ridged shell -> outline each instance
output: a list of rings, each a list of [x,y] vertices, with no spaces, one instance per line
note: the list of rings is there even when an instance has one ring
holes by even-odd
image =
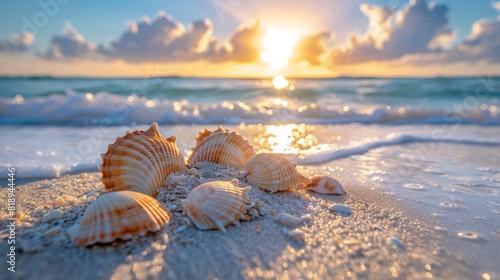
[[[184,210],[197,227],[203,230],[218,229],[225,233],[225,227],[234,224],[239,225],[239,219],[245,219],[245,212],[254,205],[247,197],[246,193],[251,187],[241,188],[237,186],[238,180],[235,179],[230,182],[224,181],[214,181],[201,184],[192,190],[187,197],[181,202]]]
[[[250,159],[245,166],[243,174],[249,184],[259,187],[260,189],[272,192],[280,191],[284,191],[290,188],[302,188],[309,183],[309,179],[302,175],[296,170],[295,165],[280,155],[264,153],[265,154],[259,154]]]
[[[307,189],[313,191],[324,194],[328,194],[341,195],[346,194],[346,193],[343,187],[340,182],[333,178],[328,176],[315,176],[311,178],[311,183],[306,186]]]
[[[132,132],[127,132],[124,137],[118,137],[114,144],[109,145],[107,152],[101,155],[103,163],[99,168],[102,173],[102,181],[107,191],[111,191],[128,190],[140,192],[154,197],[157,193],[157,189],[163,186],[165,180],[170,173],[187,170],[184,159],[179,150],[176,143],[176,135],[169,138],[163,138],[158,130],[158,125],[155,121],[146,132],[139,130]]]
[[[242,168],[249,159],[255,155],[255,152],[251,144],[239,134],[234,131],[230,131],[221,127],[220,126],[217,130],[213,131],[206,129],[202,132],[200,132],[198,137],[196,138],[197,144],[188,160],[188,167],[194,167],[199,162],[203,162],[207,161],[227,166],[234,166]]]
[[[150,231],[157,231],[170,220],[171,214],[169,210],[165,208],[155,199],[151,197],[137,192],[129,191],[119,191],[105,194],[97,198],[86,210],[83,216],[80,224],[70,228],[69,234],[73,242],[79,246],[85,246],[97,243],[108,243],[120,238],[124,240],[131,239],[135,234],[143,235]]]

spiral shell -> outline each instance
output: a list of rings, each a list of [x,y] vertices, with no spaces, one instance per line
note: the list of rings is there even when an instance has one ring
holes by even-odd
[[[280,191],[284,191],[290,188],[301,188],[309,183],[309,179],[302,175],[296,170],[295,165],[280,155],[264,153],[265,154],[259,154],[250,159],[247,163],[244,168],[243,174],[249,184],[259,187],[260,189],[272,192]]]
[[[179,150],[176,143],[176,135],[169,138],[163,138],[158,130],[158,125],[155,121],[146,132],[139,130],[132,132],[127,132],[124,137],[118,137],[114,144],[109,145],[106,153],[101,155],[103,163],[99,168],[102,173],[102,182],[107,191],[111,191],[128,190],[140,192],[154,197],[157,193],[157,189],[161,187],[169,174],[175,172],[183,171],[187,169],[184,163],[184,159]]]
[[[328,194],[341,195],[346,194],[343,187],[340,182],[339,182],[333,178],[328,176],[315,176],[311,178],[311,182],[305,187],[309,190],[320,193],[324,194]]]
[[[213,131],[206,129],[196,138],[197,144],[188,160],[188,166],[191,167],[195,166],[199,162],[204,162],[206,161],[228,166],[234,166],[242,168],[249,159],[255,155],[255,152],[251,144],[239,134],[234,131],[230,131],[221,127],[220,126],[217,130]]]
[[[248,209],[254,206],[254,203],[249,201],[245,193],[251,188],[237,188],[238,180],[234,178],[231,182],[223,181],[214,181],[201,184],[192,190],[187,197],[181,202],[184,210],[197,227],[203,230],[218,229],[225,233],[225,227],[234,224],[239,225],[239,219],[246,219],[245,215]]]
[[[86,210],[79,225],[73,226],[68,232],[75,245],[82,246],[86,246],[98,243],[108,243],[118,239],[127,240],[132,238],[136,234],[143,235],[150,231],[157,231],[170,220],[171,214],[169,210],[165,208],[155,199],[151,197],[137,192],[129,191],[122,191],[108,193],[97,198]]]

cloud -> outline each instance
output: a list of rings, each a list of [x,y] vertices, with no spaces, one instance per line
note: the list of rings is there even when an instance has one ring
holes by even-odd
[[[424,0],[412,0],[400,10],[397,11],[390,7],[367,4],[362,4],[360,7],[361,11],[368,17],[369,21],[368,29],[365,34],[354,34],[349,38],[347,46],[342,48],[338,47],[332,50],[330,56],[331,62],[335,64],[350,64],[376,60],[391,60],[398,59],[408,54],[421,53],[426,53],[438,50],[453,38],[453,31],[447,27],[448,21],[447,16],[448,8],[444,5],[429,4]]]
[[[456,60],[474,60],[487,59],[491,62],[500,62],[500,16],[499,18],[490,20],[486,19],[477,20],[473,25],[471,34],[462,43],[457,46],[455,52],[462,54],[453,58]]]
[[[113,41],[109,47],[100,46],[98,52],[105,57],[119,59],[130,62],[137,62],[154,61],[158,62],[175,61],[181,61],[197,59],[209,44],[209,40],[213,30],[212,22],[208,19],[194,22],[185,27],[183,24],[176,21],[169,15],[161,10],[153,20],[148,17],[143,17],[140,23],[130,22],[128,24],[129,29],[122,34],[117,40]]]
[[[33,34],[29,33],[24,33],[20,35],[19,34],[15,34],[7,41],[0,41],[0,52],[14,53],[19,52],[23,52],[27,50],[29,46],[33,43],[34,39],[34,38]]]
[[[293,62],[298,62],[305,61],[312,65],[319,65],[322,63],[321,56],[326,52],[325,41],[332,39],[333,35],[329,30],[323,29],[313,34],[300,38],[297,42],[295,46],[290,60]]]
[[[495,2],[497,3],[493,3],[492,6],[494,9],[500,12],[500,2]]]
[[[495,19],[481,19],[473,23],[471,33],[461,42],[457,43],[454,47],[437,52],[424,55],[419,55],[409,56],[405,61],[418,64],[448,63],[467,62],[472,63],[480,61],[485,61],[490,64],[496,63],[500,63],[500,35],[500,15]],[[500,11],[500,1],[492,5],[496,10]]]
[[[131,21],[126,23],[128,28],[115,40],[111,42],[109,46],[99,45],[96,49],[95,44],[86,41],[84,37],[75,29],[71,25],[67,25],[62,36],[53,36],[50,47],[45,53],[38,55],[48,60],[59,59],[79,59],[98,58],[112,60],[120,60],[133,63],[152,62],[171,62],[205,60],[216,63],[231,61],[245,63],[256,62],[260,59],[261,44],[265,31],[262,21],[258,20],[250,25],[241,27],[225,42],[221,43],[218,38],[212,37],[213,29],[212,22],[208,19],[193,22],[185,26],[181,23],[176,21],[169,15],[161,10],[153,20],[144,15],[139,23]]]
[[[239,27],[237,31],[221,46],[217,38],[212,38],[208,47],[202,56],[206,59],[213,62],[225,62],[230,61],[246,63],[256,62],[260,60],[260,56],[262,49],[262,42],[265,32],[263,20],[259,19],[252,24]]]
[[[51,40],[50,47],[46,52],[40,55],[42,57],[49,60],[60,59],[67,59],[90,58],[96,56],[95,52],[96,48],[94,43],[86,41],[84,37],[69,23],[67,23],[63,31],[63,34],[54,36]]]

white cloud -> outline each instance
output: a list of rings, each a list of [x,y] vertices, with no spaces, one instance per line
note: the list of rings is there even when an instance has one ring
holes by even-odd
[[[83,36],[69,23],[67,23],[63,31],[63,35],[57,35],[52,38],[49,49],[45,53],[41,54],[41,57],[51,60],[54,59],[68,59],[89,58],[95,56],[95,44],[91,42],[87,42]]]
[[[113,41],[109,47],[100,46],[98,50],[101,55],[108,58],[113,58],[131,62],[158,61],[162,62],[169,61],[174,61],[191,60],[196,59],[209,43],[209,39],[213,31],[213,27],[210,20],[196,21],[186,27],[183,24],[176,21],[169,15],[161,10],[153,20],[148,17],[144,16],[139,23],[132,22],[128,22],[128,30],[123,33],[117,40]]]
[[[493,8],[500,12],[500,2],[496,2],[492,4]]]
[[[29,33],[24,33],[20,35],[18,34],[14,34],[9,40],[5,41],[0,41],[0,52],[6,52],[10,53],[23,52],[27,50],[29,46],[33,43],[34,39],[34,38],[33,34]]]
[[[491,64],[496,63],[500,63],[500,15],[496,19],[481,19],[473,23],[472,30],[470,34],[461,42],[449,49],[423,55],[418,55],[410,56],[406,59],[408,62],[421,64],[444,63],[449,63],[466,62],[473,63],[481,61]],[[499,2],[494,5],[494,7],[500,6]]]
[[[444,5],[427,4],[426,0],[411,0],[409,4],[405,5],[401,10],[396,11],[390,7],[381,6],[366,4],[360,6],[361,11],[368,17],[369,21],[368,30],[363,34],[353,34],[350,38],[347,46],[343,48],[338,47],[333,49],[330,55],[332,63],[336,64],[357,63],[375,60],[391,60],[398,59],[408,54],[421,53],[426,53],[438,49],[454,37],[451,29],[447,27],[448,22],[447,17],[448,8]]]

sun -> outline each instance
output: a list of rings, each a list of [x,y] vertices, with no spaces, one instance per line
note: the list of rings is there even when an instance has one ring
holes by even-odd
[[[279,75],[273,78],[273,84],[275,89],[282,89],[288,86],[289,85],[289,81],[283,76],[281,75]]]
[[[297,40],[297,35],[292,32],[276,28],[277,27],[269,27],[266,31],[263,40],[263,49],[261,53],[261,60],[269,65],[273,69],[281,69],[287,66],[289,59],[292,54],[293,49]]]

